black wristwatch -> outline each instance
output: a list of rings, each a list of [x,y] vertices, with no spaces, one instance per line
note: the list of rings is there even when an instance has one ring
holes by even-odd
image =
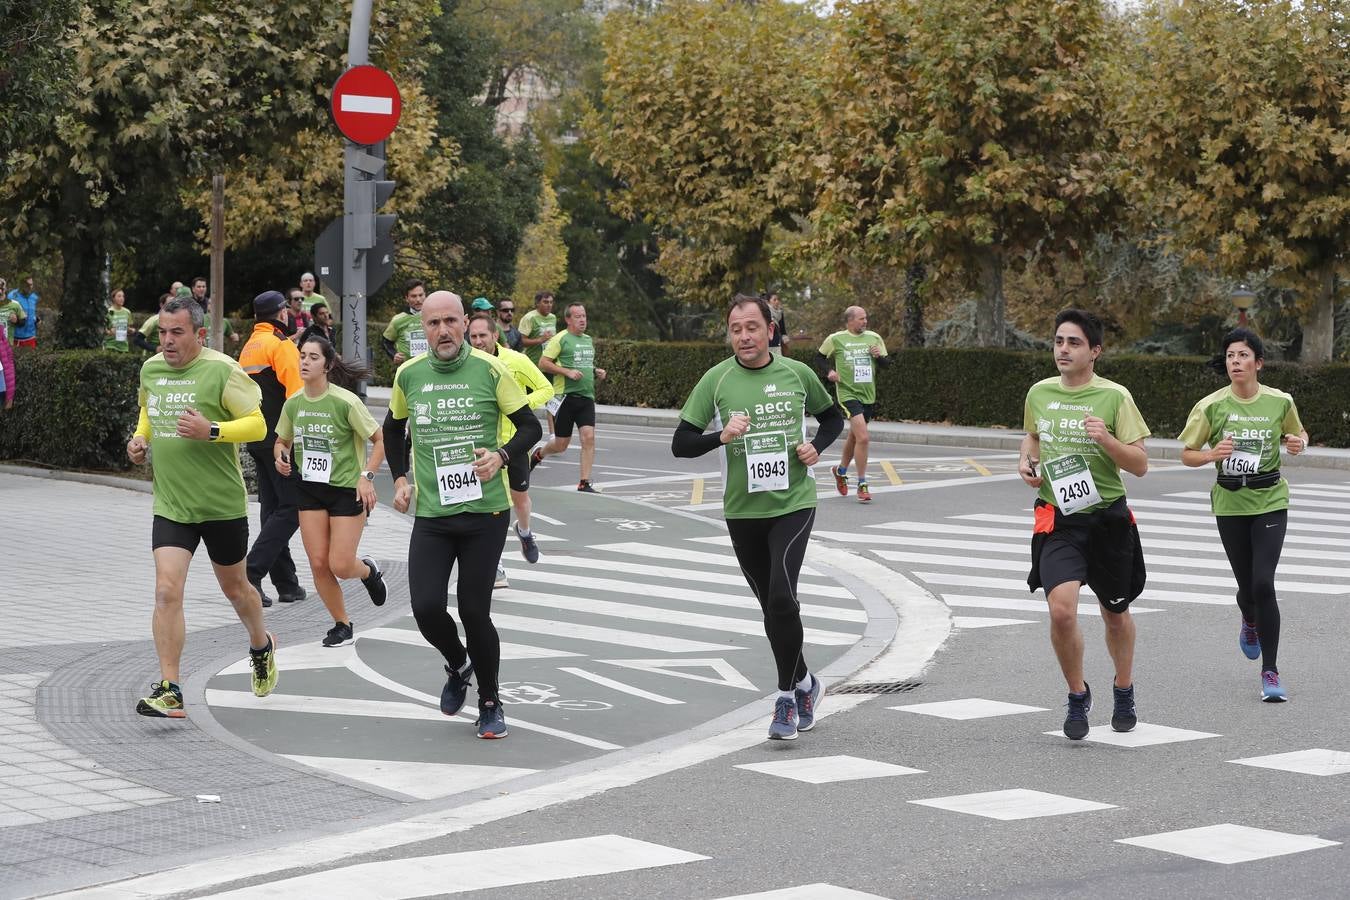
[[[220,438],[221,427],[219,422],[212,422],[210,427],[209,440],[216,441]]]

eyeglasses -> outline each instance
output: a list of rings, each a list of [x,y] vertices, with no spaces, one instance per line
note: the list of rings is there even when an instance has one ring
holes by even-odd
[[[514,307],[503,307],[498,309],[498,313],[514,313]]]

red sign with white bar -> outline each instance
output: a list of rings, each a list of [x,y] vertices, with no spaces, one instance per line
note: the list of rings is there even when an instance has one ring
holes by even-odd
[[[396,127],[401,114],[401,97],[393,78],[386,72],[374,66],[364,65],[350,68],[339,77],[332,90],[330,109],[335,123],[341,132],[354,143],[365,145],[375,144],[386,139]]]

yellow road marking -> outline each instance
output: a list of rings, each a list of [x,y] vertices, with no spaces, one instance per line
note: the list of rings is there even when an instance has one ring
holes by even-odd
[[[971,466],[980,476],[988,476],[992,474],[990,470],[984,466],[972,459],[967,458],[962,461]]]
[[[879,464],[882,470],[893,486],[900,486],[903,482],[891,462],[887,460],[881,460]]]
[[[702,503],[704,490],[704,479],[700,478],[696,478],[693,482],[691,497],[691,505],[697,505]]]

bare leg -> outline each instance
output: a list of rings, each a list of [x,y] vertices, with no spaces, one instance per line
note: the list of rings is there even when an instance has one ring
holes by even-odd
[[[343,593],[331,566],[332,555],[330,525],[330,517],[325,510],[301,510],[299,514],[301,536],[309,562],[315,586],[327,610],[336,622],[349,624]]]
[[[852,461],[854,455],[855,443],[855,435],[851,428],[843,446],[840,464],[840,468],[847,468]]]
[[[540,450],[541,459],[553,455],[560,454],[567,450],[570,444],[571,436],[563,437],[555,435],[552,439],[545,443]]]
[[[1079,693],[1085,690],[1083,671],[1084,641],[1078,622],[1078,613],[1080,582],[1073,581],[1063,583],[1053,588],[1047,596],[1050,616],[1051,641],[1070,692]]]
[[[849,440],[856,463],[857,478],[858,482],[866,481],[870,441],[867,423],[862,415],[858,415],[851,418]]]
[[[213,563],[213,567],[220,587],[233,606],[240,620],[248,630],[251,649],[262,650],[267,646],[268,638],[264,623],[264,618],[259,594],[247,580],[245,560],[241,560],[232,566],[223,566]]]
[[[511,501],[516,514],[517,526],[519,530],[526,533],[530,533],[530,518],[532,506],[528,492],[511,490]]]
[[[580,426],[581,453],[580,474],[580,479],[584,481],[590,481],[595,455],[595,426]]]
[[[153,551],[156,570],[155,601],[152,619],[152,631],[162,678],[175,683],[179,683],[181,658],[185,637],[185,621],[183,611],[184,586],[192,556],[188,550],[177,547],[160,547]]]
[[[1120,613],[1111,612],[1102,606],[1101,613],[1105,628],[1105,638],[1107,647],[1115,666],[1115,687],[1128,688],[1132,683],[1132,667],[1134,652],[1136,628],[1128,608]]]

